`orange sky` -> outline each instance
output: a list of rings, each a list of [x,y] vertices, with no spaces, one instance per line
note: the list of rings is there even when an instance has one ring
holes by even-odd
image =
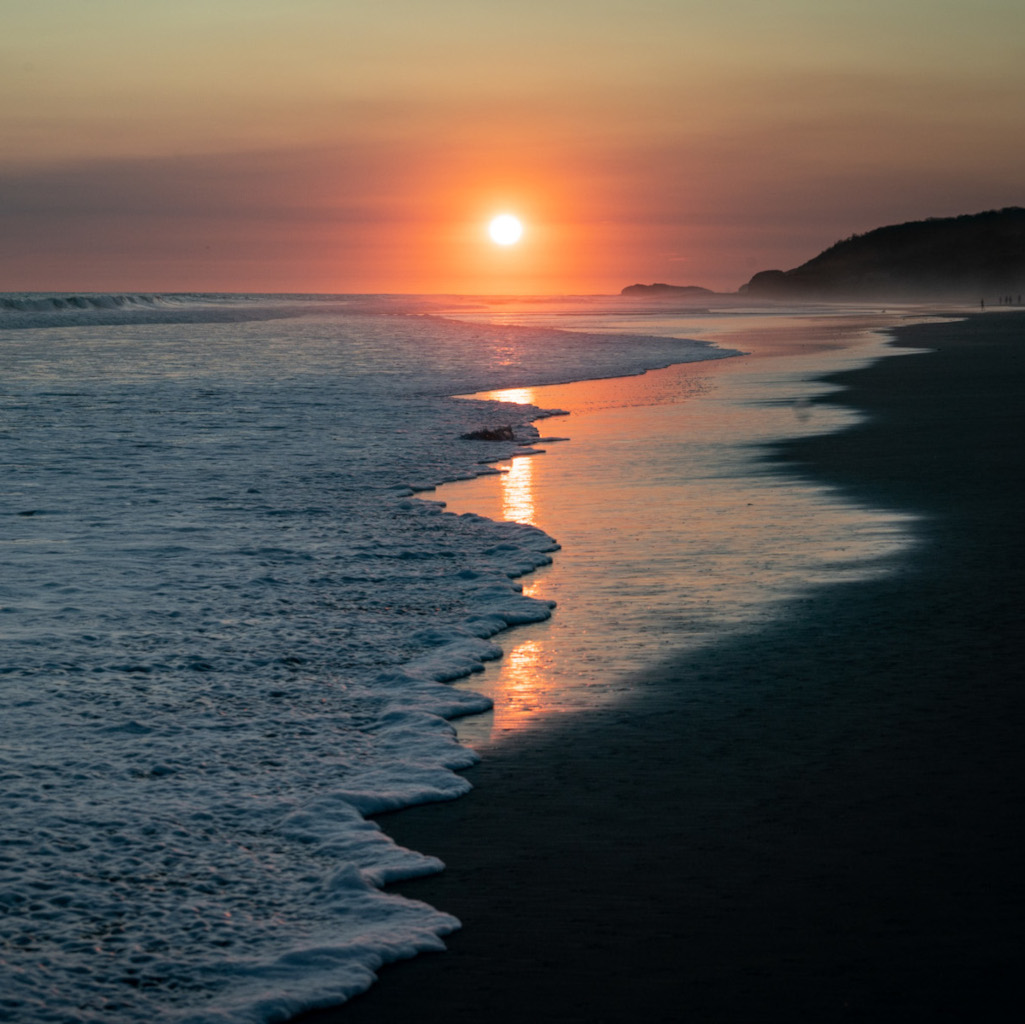
[[[858,4],[802,0],[545,0],[390,0],[356,5],[333,0],[181,0],[161,6],[114,0],[35,0],[4,11],[0,50],[0,290],[613,293],[635,281],[666,281],[732,291],[759,269],[795,266],[841,237],[892,222],[1025,204],[1025,6],[1018,0],[862,0]],[[505,209],[519,214],[528,226],[521,244],[503,249],[487,240],[487,220]]]

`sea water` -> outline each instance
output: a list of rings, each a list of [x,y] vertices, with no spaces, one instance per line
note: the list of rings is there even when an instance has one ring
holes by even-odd
[[[501,655],[494,638],[509,626],[546,619],[551,603],[524,596],[516,579],[550,560],[556,541],[533,526],[444,512],[440,503],[413,497],[441,482],[473,477],[537,439],[535,407],[448,397],[477,391],[637,373],[648,368],[730,354],[707,344],[673,338],[459,321],[439,316],[438,301],[343,297],[6,295],[0,298],[0,433],[3,499],[0,538],[0,1020],[20,1022],[271,1021],[365,990],[380,964],[439,947],[458,921],[426,905],[380,891],[384,883],[441,869],[438,860],[394,845],[367,816],[381,810],[459,796],[475,754],[455,741],[450,719],[488,708],[486,697],[447,685]],[[462,435],[497,426],[513,427],[512,441],[467,440]],[[446,305],[473,314],[472,300]]]

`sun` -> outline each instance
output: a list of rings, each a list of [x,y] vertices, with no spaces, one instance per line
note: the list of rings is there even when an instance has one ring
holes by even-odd
[[[492,240],[499,245],[507,246],[517,243],[523,234],[523,226],[520,220],[511,214],[502,214],[492,219],[489,225],[489,233]]]

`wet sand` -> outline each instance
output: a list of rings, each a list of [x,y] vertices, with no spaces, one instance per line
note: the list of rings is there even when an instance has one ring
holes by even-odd
[[[841,400],[869,412],[869,420],[840,434],[808,437],[776,447],[769,456],[883,506],[923,516],[920,541],[886,577],[819,587],[759,630],[695,650],[637,679],[633,698],[502,740],[469,775],[476,789],[458,801],[382,816],[381,823],[399,843],[442,857],[447,871],[397,888],[460,917],[465,928],[449,939],[449,951],[385,968],[378,986],[343,1007],[304,1018],[331,1021],[698,1021],[1001,1019],[1018,998],[1018,965],[1025,935],[1023,714],[1025,555],[1021,519],[1025,315],[993,313],[961,323],[907,328],[900,341],[935,352],[895,356],[844,376]]]
[[[524,593],[559,603],[557,613],[547,621],[518,628],[501,638],[505,657],[459,685],[485,694],[494,701],[494,711],[457,722],[460,740],[485,751],[513,732],[547,727],[550,716],[587,710],[632,692],[634,675],[706,642],[721,644],[728,635],[775,617],[780,603],[816,582],[865,576],[908,536],[908,517],[838,498],[829,487],[764,466],[764,446],[780,439],[838,430],[858,417],[849,409],[810,401],[832,389],[811,377],[861,366],[891,350],[880,331],[897,318],[864,312],[858,315],[749,317],[727,339],[744,356],[679,364],[637,376],[489,393],[473,397],[527,401],[541,408],[570,410],[569,418],[538,421],[543,433],[569,436],[571,443],[544,443],[542,457],[520,457],[499,465],[504,473],[443,485],[435,494],[452,514],[470,513],[531,523],[561,541],[555,563],[523,579]]]

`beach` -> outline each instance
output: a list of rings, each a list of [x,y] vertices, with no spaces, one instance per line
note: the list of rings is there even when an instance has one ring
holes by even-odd
[[[894,555],[890,573],[815,588],[757,629],[688,651],[633,679],[630,697],[502,739],[466,775],[475,789],[461,799],[381,816],[378,821],[399,844],[443,859],[444,873],[398,885],[396,891],[459,917],[464,928],[447,939],[448,950],[384,968],[379,985],[340,1008],[305,1015],[303,1022],[436,1021],[480,1017],[493,1021],[697,1021],[998,1019],[1017,992],[1016,972],[1023,936],[1021,725],[1023,553],[1020,525],[1025,316],[994,312],[958,322],[910,326],[897,332],[898,343],[929,352],[893,356],[835,379],[845,389],[820,401],[853,406],[869,415],[844,431],[773,445],[765,457],[856,497],[918,518],[915,544]]]

